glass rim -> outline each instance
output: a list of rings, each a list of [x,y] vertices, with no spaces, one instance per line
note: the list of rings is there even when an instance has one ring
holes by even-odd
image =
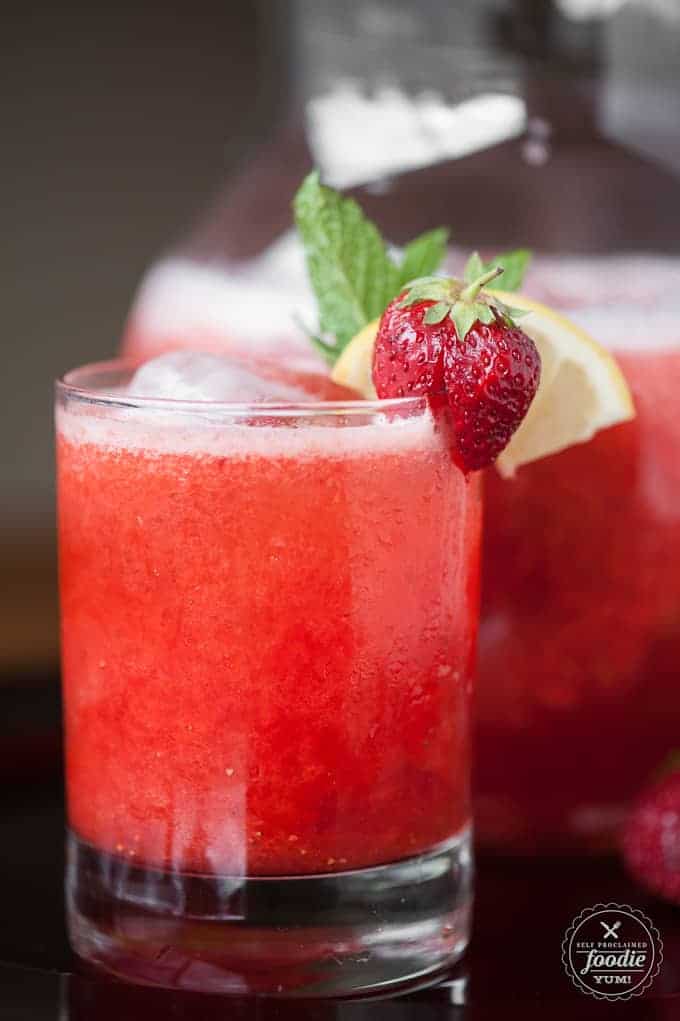
[[[221,412],[226,415],[255,417],[259,416],[296,417],[325,415],[362,415],[395,411],[425,411],[429,400],[424,396],[346,400],[274,401],[240,402],[219,400],[198,400],[117,393],[104,387],[87,386],[87,379],[97,374],[132,371],[139,367],[139,363],[123,358],[88,363],[70,370],[57,377],[55,384],[57,394],[82,403],[134,409],[153,409],[182,412]]]

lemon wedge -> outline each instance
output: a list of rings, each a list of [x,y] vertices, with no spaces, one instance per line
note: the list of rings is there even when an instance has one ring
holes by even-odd
[[[635,413],[632,397],[621,370],[612,355],[578,326],[553,310],[520,294],[493,290],[500,299],[511,307],[525,312],[517,324],[534,340],[541,357],[541,380],[538,391],[524,420],[495,464],[502,477],[510,477],[521,466],[591,439],[598,431],[633,418]],[[378,320],[366,325],[347,345],[333,368],[332,379],[337,383],[354,388],[368,399],[376,396],[372,381],[372,359]]]
[[[633,418],[635,414],[632,398],[623,374],[613,356],[577,325],[551,309],[520,294],[494,291],[506,304],[526,312],[517,323],[534,341],[541,357],[541,379],[539,388],[525,418],[507,446],[497,459],[496,466],[502,476],[511,477],[518,467],[591,439],[598,431]]]
[[[343,350],[332,369],[331,378],[335,383],[352,388],[368,399],[375,399],[377,395],[373,384],[372,373],[373,349],[380,320],[376,319],[364,326],[352,339]]]

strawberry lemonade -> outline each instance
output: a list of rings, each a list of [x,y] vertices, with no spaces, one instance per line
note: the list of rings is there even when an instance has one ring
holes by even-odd
[[[127,860],[194,872],[268,876],[334,872],[390,862],[421,853],[463,831],[470,818],[466,774],[471,659],[475,625],[479,532],[479,493],[456,471],[425,407],[415,399],[410,406],[377,412],[347,405],[342,414],[251,410],[228,421],[155,425],[152,410],[117,418],[73,406],[59,416],[61,570],[70,820],[80,837]]]
[[[193,988],[324,992],[366,987],[438,968],[459,954],[466,941],[469,909],[469,719],[473,652],[477,622],[481,495],[451,461],[444,434],[424,400],[314,404],[312,395],[270,378],[254,387],[251,371],[209,356],[170,355],[142,368],[135,379],[117,365],[72,373],[60,386],[58,414],[59,518],[67,777],[71,859],[70,924],[75,949],[125,978]],[[168,392],[196,397],[202,379],[214,401],[217,379],[225,394],[268,396],[279,405],[169,401]]]
[[[487,500],[482,616],[477,697],[476,832],[487,846],[522,851],[610,850],[632,799],[678,746],[680,714],[677,686],[680,645],[680,424],[673,410],[680,381],[680,337],[677,326],[680,259],[604,257],[597,260],[540,260],[528,287],[560,306],[614,350],[633,394],[637,419],[604,431],[589,442],[520,468],[514,479],[504,480],[491,471],[484,486]]]

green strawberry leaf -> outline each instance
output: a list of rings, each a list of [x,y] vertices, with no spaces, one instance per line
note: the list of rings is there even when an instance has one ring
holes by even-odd
[[[470,304],[463,301],[456,301],[453,306],[450,313],[450,317],[455,325],[458,337],[461,341],[465,338],[472,326],[479,317],[479,313],[477,304]]]
[[[400,308],[407,307],[417,302],[428,300],[437,302],[450,300],[450,288],[449,281],[445,278],[433,277],[414,281],[408,288],[403,298],[399,303]]]
[[[450,304],[444,301],[441,301],[431,306],[427,309],[423,318],[423,322],[428,325],[435,325],[443,321],[449,313],[451,308]]]
[[[421,235],[405,247],[401,263],[399,267],[399,289],[412,280],[429,276],[439,268],[445,258],[450,232],[445,228],[436,228]]]
[[[449,232],[442,228],[429,231],[407,245],[399,265],[391,258],[386,244],[375,225],[365,216],[356,202],[321,184],[318,172],[314,171],[306,177],[296,195],[293,205],[296,224],[305,249],[307,269],[319,308],[319,336],[311,338],[314,345],[331,362],[335,361],[343,349],[362,327],[382,314],[387,305],[403,288],[406,281],[436,271],[445,254]]]
[[[496,315],[492,307],[482,302],[480,302],[473,307],[476,309],[478,319],[484,324],[489,324],[495,321]]]

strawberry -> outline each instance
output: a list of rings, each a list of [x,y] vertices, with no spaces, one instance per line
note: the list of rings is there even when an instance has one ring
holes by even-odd
[[[390,302],[382,316],[375,342],[373,361],[373,380],[379,397],[400,397],[433,395],[447,392],[444,377],[444,349],[451,332],[451,323],[428,325],[424,322],[424,316],[433,301],[423,301],[405,308],[403,303],[407,292],[403,292]]]
[[[506,446],[526,414],[540,381],[540,357],[532,340],[514,323],[515,312],[507,307],[495,296],[480,289],[503,271],[498,267],[480,274],[472,283],[431,276],[414,281],[388,305],[379,323],[374,352],[373,381],[379,398],[445,394],[450,411],[453,459],[465,473],[489,466]]]
[[[622,847],[624,862],[629,873],[645,887],[659,896],[680,905],[680,769],[676,763],[672,771],[665,774],[643,792],[632,808],[624,827],[622,835]]]
[[[453,459],[465,473],[489,465],[505,447],[525,415],[536,392],[540,376],[540,357],[531,339],[515,325],[513,317],[522,314],[505,306],[498,297],[482,292],[482,287],[503,272],[506,290],[518,289],[531,254],[524,248],[504,253],[485,264],[475,252],[465,266],[464,281],[425,275],[435,273],[446,256],[448,230],[441,228],[431,229],[407,244],[398,258],[390,250],[375,224],[366,218],[357,203],[322,184],[316,170],[306,177],[294,200],[295,219],[305,250],[309,277],[319,305],[319,328],[310,338],[317,351],[331,364],[381,316],[373,355],[372,374],[376,394],[381,398],[426,395],[449,411],[445,428],[450,437]]]

